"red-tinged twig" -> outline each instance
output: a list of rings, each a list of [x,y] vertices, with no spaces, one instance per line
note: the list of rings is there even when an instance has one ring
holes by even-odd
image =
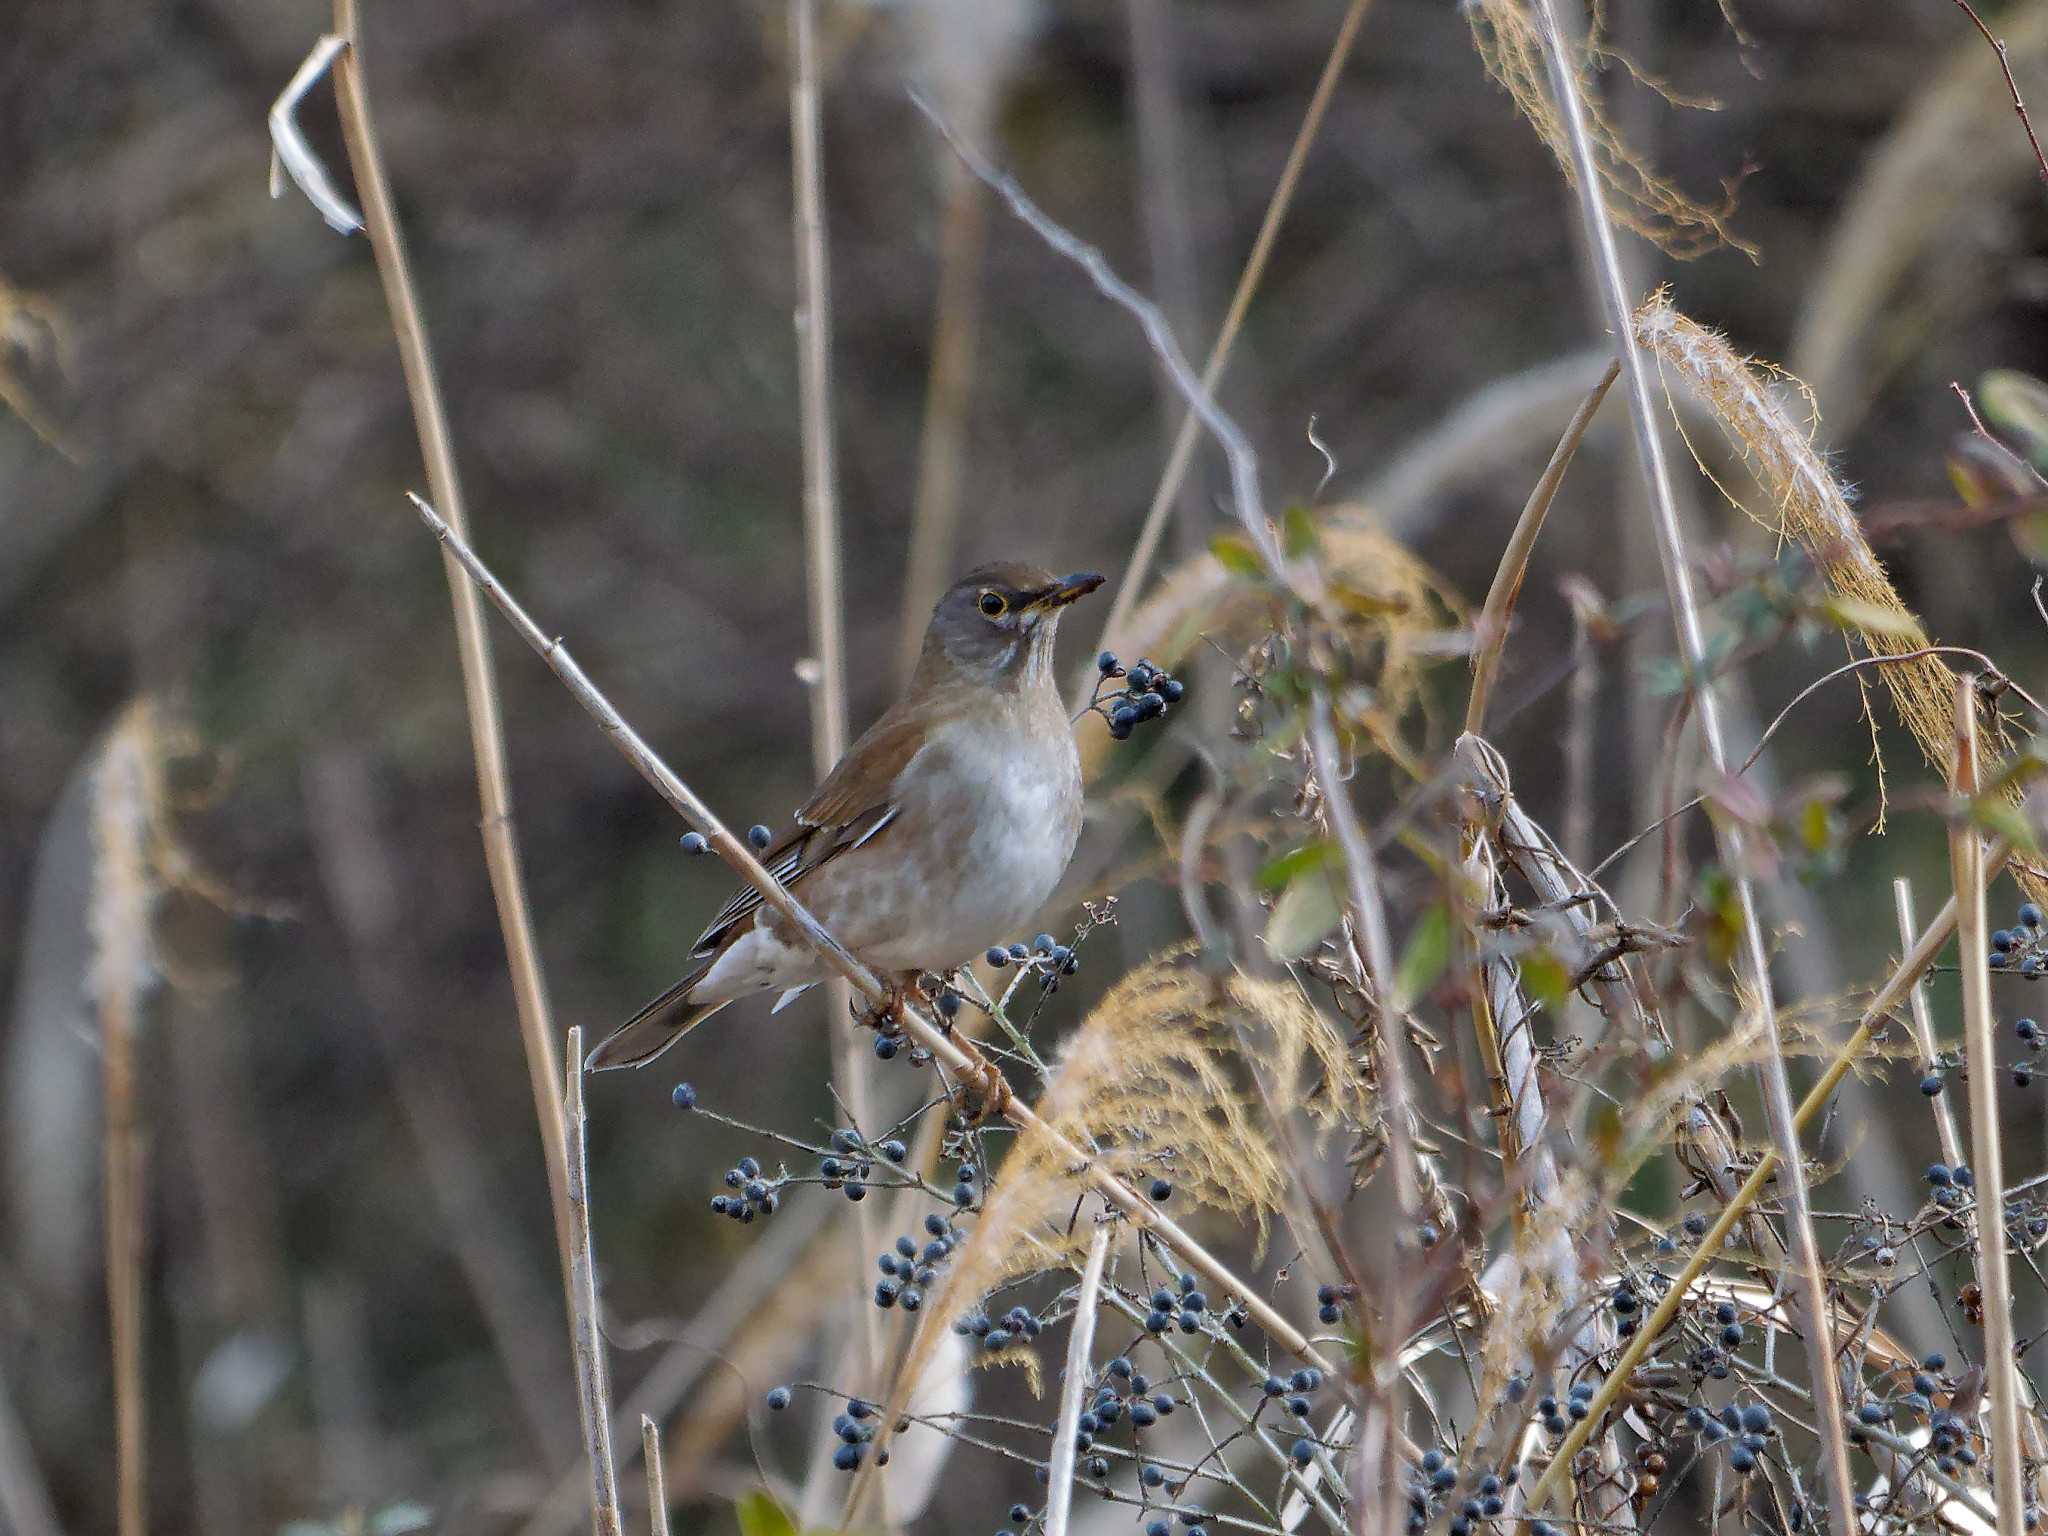
[[[2015,109],[2037,163],[2037,176],[2048,187],[2048,159],[2036,134],[2011,68],[2005,43],[1992,33],[1968,0],[1954,0],[1995,52]]]

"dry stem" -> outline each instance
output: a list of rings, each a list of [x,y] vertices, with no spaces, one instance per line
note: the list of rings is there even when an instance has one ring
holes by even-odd
[[[1554,0],[1537,0],[1536,12],[1551,84],[1568,142],[1601,301],[1621,355],[1639,455],[1654,518],[1661,563],[1709,763],[1717,776],[1727,772],[1720,720],[1682,534],[1640,348],[1634,344],[1632,313],[1572,58],[1561,35]],[[1748,1002],[1763,1020],[1768,1048],[1759,1070],[1771,1134],[1784,1169],[1783,1186],[1821,1440],[1833,1536],[1854,1536],[1854,1508],[1839,1387],[1824,1326],[1827,1304],[1804,1167],[1800,1158],[1762,924],[1752,883],[1745,872],[1745,839],[1740,825],[1725,819],[1716,822],[1717,845],[1735,890],[1741,922]]]
[[[1109,1220],[1098,1220],[1080,1279],[1068,1341],[1059,1417],[1053,1436],[1048,1502],[1043,1536],[1068,1536],[1077,1448],[1078,1422],[1085,1404],[1103,1271],[1113,1227]]]
[[[654,1420],[643,1413],[640,1418],[643,1456],[648,1494],[650,1536],[669,1536],[668,1501],[662,1462],[659,1432]]]
[[[615,1461],[612,1451],[608,1365],[604,1339],[598,1316],[587,1192],[587,1147],[580,1026],[568,1034],[568,1064],[562,1111],[568,1136],[566,1172],[572,1222],[572,1326],[583,1430],[590,1469],[594,1536],[622,1536]]]
[[[1976,1176],[1977,1258],[1984,1308],[1984,1360],[1990,1383],[1992,1480],[2001,1533],[2021,1530],[2024,1476],[2019,1441],[2020,1396],[2014,1334],[2001,1141],[1998,1119],[1995,1044],[1990,997],[1983,851],[1968,808],[1978,789],[1979,754],[1972,681],[1958,679],[1955,704],[1956,738],[1951,790],[1956,799],[1949,828],[1950,859],[1957,915],[1974,1172]]]
[[[489,876],[507,955],[515,1003],[543,1147],[565,1289],[568,1283],[571,1244],[564,1135],[558,1095],[561,1076],[552,1020],[522,873],[494,668],[478,596],[452,559],[446,565],[481,805],[480,824]],[[457,531],[468,528],[441,395],[361,76],[361,55],[355,0],[335,0],[335,32],[350,44],[333,62],[334,85],[341,122],[406,381],[431,493]]]
[[[1621,370],[1618,358],[1610,364],[1571,418],[1541,476],[1531,492],[1501,558],[1476,627],[1479,643],[1464,729],[1468,735],[1483,734],[1485,711],[1504,646],[1509,622],[1536,541],[1563,478],[1597,410]]]

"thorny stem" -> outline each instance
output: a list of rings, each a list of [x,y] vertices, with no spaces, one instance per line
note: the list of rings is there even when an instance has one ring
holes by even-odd
[[[1955,890],[1969,1086],[1970,1129],[1977,1191],[1978,1265],[1983,1298],[1985,1363],[1991,1385],[1992,1477],[2001,1533],[2021,1530],[2023,1469],[2020,1457],[2018,1364],[2015,1355],[2002,1150],[1996,1093],[1997,1078],[1988,966],[1989,937],[1985,911],[1985,874],[1982,845],[1968,814],[1968,802],[1978,791],[1979,750],[1973,681],[1960,677],[1956,684],[1956,743],[1951,789],[1957,799],[1949,829],[1951,871]]]
[[[1535,9],[1552,91],[1571,151],[1576,186],[1606,319],[1620,351],[1639,456],[1649,496],[1664,577],[1698,714],[1701,739],[1714,774],[1725,775],[1727,759],[1701,622],[1693,594],[1689,565],[1641,351],[1633,342],[1632,313],[1579,89],[1577,70],[1558,23],[1555,0],[1537,0]],[[1811,1213],[1806,1172],[1800,1157],[1761,917],[1746,869],[1746,840],[1741,826],[1724,818],[1715,827],[1721,859],[1735,888],[1750,1004],[1763,1020],[1767,1049],[1759,1068],[1768,1120],[1783,1172],[1783,1189],[1806,1320],[1806,1342],[1820,1423],[1833,1536],[1855,1536],[1854,1509],[1840,1394],[1824,1332],[1827,1300]]]

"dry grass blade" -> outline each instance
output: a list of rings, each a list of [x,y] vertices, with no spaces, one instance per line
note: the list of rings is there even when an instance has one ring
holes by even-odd
[[[1620,371],[1619,360],[1612,361],[1573,416],[1523,509],[1498,565],[1476,628],[1479,639],[1464,730],[1475,737],[1483,732],[1486,707],[1504,647],[1510,619],[1537,538],[1565,474],[1593,418]]]
[[[572,1322],[581,1411],[591,1481],[594,1536],[619,1536],[622,1531],[615,1460],[612,1450],[608,1361],[597,1303],[587,1190],[588,1166],[580,1026],[569,1030],[567,1076],[562,1110],[568,1134],[567,1180],[572,1218]]]
[[[1671,1324],[1696,1282],[1717,1258],[1731,1231],[1751,1208],[1781,1166],[1775,1149],[1767,1149],[1703,1236],[1658,1303],[1614,1363],[1590,1403],[1587,1418],[1573,1425],[1529,1496],[1529,1512],[1538,1513],[1557,1490],[1592,1431],[1625,1388],[1633,1372]],[[1866,1005],[1856,1026],[1797,1108],[1794,1129],[1802,1128],[1820,1112],[1868,1044],[1930,967],[1958,929],[1957,905],[1951,898]],[[1985,850],[1982,875],[1987,882],[2006,866],[2011,849],[2001,840]]]
[[[1214,394],[1292,202],[1305,163],[1372,0],[1351,0],[1268,204],[1200,379],[1202,391]],[[1125,629],[1148,575],[1170,513],[1190,465],[1202,424],[1192,406],[1184,415],[1105,622],[1103,646],[1116,650],[1126,645]]]
[[[628,761],[707,841],[724,863],[762,895],[765,905],[789,919],[818,954],[872,1003],[889,1000],[884,984],[779,883],[692,789],[647,745],[588,678],[560,640],[548,637],[468,546],[430,506],[414,496],[423,521],[524,640],[545,661]],[[1012,1097],[1002,1100],[1001,1114],[1021,1131],[1046,1134],[1054,1153],[1080,1169],[1085,1184],[1159,1239],[1220,1293],[1239,1295],[1254,1321],[1283,1349],[1331,1375],[1335,1370],[1306,1336],[1180,1226],[1122,1180],[1098,1166],[1080,1145],[1047,1125],[1032,1109]],[[980,1076],[984,1064],[916,1008],[905,1006],[901,1016],[905,1034],[957,1077]]]
[[[1098,1305],[1106,1259],[1113,1230],[1108,1220],[1097,1222],[1080,1278],[1068,1343],[1059,1416],[1053,1437],[1048,1501],[1043,1536],[1068,1536],[1077,1452],[1078,1424],[1086,1401]]]
[[[2002,1144],[1998,1118],[1995,1044],[1990,995],[1983,849],[1967,806],[1979,790],[1979,759],[1975,709],[1970,681],[1958,680],[1955,701],[1956,732],[1951,791],[1956,800],[1949,829],[1950,863],[1954,884],[1969,1090],[1971,1143],[1976,1180],[1978,1270],[1981,1280],[1984,1316],[1984,1360],[1990,1383],[1992,1479],[2001,1533],[2021,1529],[2024,1475],[2020,1452],[2020,1394],[2014,1332]]]
[[[147,700],[130,705],[105,743],[96,775],[93,803],[93,888],[90,912],[93,947],[90,985],[97,1013],[103,1078],[103,1147],[106,1265],[115,1412],[117,1527],[122,1536],[141,1536],[147,1527],[145,1342],[142,1285],[145,1237],[143,1158],[136,1052],[144,989],[152,972],[151,914],[157,897],[149,850],[161,797],[155,711]]]
[[[1945,1163],[1952,1167],[1965,1161],[1960,1134],[1948,1094],[1940,1094],[1930,1100]],[[1936,1059],[1938,1049],[1924,983],[1915,983],[1909,994],[1910,1016],[1923,1061],[1931,1063]],[[1894,880],[1895,908],[1902,945],[1910,947],[1917,927],[1910,881],[1900,878]]]
[[[1566,46],[1552,0],[1536,0],[1537,26],[1563,135],[1563,158],[1576,184],[1602,310],[1620,346],[1627,396],[1667,591],[1708,763],[1717,775],[1726,776],[1727,758],[1701,621],[1694,598],[1690,569],[1640,348],[1624,344],[1633,334],[1629,301],[1584,102],[1576,57]],[[1758,1068],[1772,1140],[1783,1165],[1782,1187],[1806,1326],[1804,1331],[1823,1453],[1833,1536],[1854,1536],[1853,1491],[1839,1387],[1823,1329],[1828,1303],[1779,1034],[1762,919],[1747,868],[1745,830],[1730,818],[1714,826],[1722,864],[1733,884],[1742,933],[1743,983],[1772,1048]]]
[[[331,34],[321,37],[271,108],[269,126],[276,160],[333,230],[346,236],[363,228],[362,218],[334,186],[299,128],[295,117],[300,103],[348,45],[346,37]],[[282,192],[273,175],[273,197]]]
[[[560,1094],[561,1067],[514,826],[505,736],[490,648],[477,591],[451,558],[445,563],[477,775],[486,863],[508,960],[516,1010],[546,1165],[563,1286],[568,1289],[571,1241]],[[336,96],[346,143],[410,398],[430,490],[453,528],[466,535],[468,525],[442,399],[362,79],[361,47],[355,0],[335,0],[335,32],[349,43],[333,62]]]

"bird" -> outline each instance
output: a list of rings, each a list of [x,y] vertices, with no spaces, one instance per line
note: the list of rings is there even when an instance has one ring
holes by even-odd
[[[902,696],[857,739],[786,827],[759,854],[760,860],[851,953],[905,994],[920,974],[955,970],[1003,934],[1019,930],[1053,894],[1078,843],[1084,802],[1079,757],[1054,672],[1055,640],[1063,611],[1105,581],[1092,570],[1062,576],[1028,563],[1000,562],[978,566],[952,585],[934,607],[915,669]],[[777,1012],[803,990],[836,974],[790,922],[748,885],[728,901],[692,947],[689,972],[601,1042],[587,1057],[590,1071],[645,1066],[721,1009],[747,996],[775,991]]]

